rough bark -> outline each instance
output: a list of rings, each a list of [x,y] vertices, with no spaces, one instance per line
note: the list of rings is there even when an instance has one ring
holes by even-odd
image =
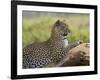
[[[64,60],[62,60],[55,66],[59,67],[70,66],[84,66],[89,65],[89,54],[90,56],[89,52],[90,54],[89,49],[89,43],[83,43],[78,46],[70,50],[63,59]]]

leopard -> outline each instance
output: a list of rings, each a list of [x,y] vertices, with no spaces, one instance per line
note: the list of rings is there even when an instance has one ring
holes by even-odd
[[[58,63],[61,61],[68,52],[68,51],[74,47],[79,45],[79,41],[73,42],[75,43],[68,44],[67,35],[68,37],[68,34],[72,31],[69,29],[69,25],[64,22],[60,20],[57,20],[53,25],[52,29],[51,30],[51,34],[49,39],[45,41],[41,42],[35,42],[30,44],[23,48],[23,59],[22,63],[23,69],[34,68],[38,68],[53,67],[57,65],[57,63]]]

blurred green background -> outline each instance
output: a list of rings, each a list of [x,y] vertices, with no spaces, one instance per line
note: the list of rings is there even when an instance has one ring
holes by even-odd
[[[85,42],[89,42],[89,14],[85,14],[73,13],[65,13],[49,12],[38,12],[34,11],[36,12],[32,11],[23,11],[22,16],[23,21],[22,24],[23,28],[22,26],[22,35],[23,47],[25,47],[25,46],[30,44],[34,42],[42,42],[48,40],[50,36],[52,27],[53,25],[58,19],[62,21],[65,20],[66,24],[68,24],[70,29],[71,29],[71,34],[69,34],[69,36],[67,38],[70,44],[71,43],[75,41],[80,40],[81,40]]]

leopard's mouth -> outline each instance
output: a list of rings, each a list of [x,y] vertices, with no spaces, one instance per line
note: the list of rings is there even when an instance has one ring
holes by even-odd
[[[68,38],[64,37],[63,40],[67,39]]]
[[[63,40],[67,39],[67,33],[66,33],[64,34],[63,35]]]

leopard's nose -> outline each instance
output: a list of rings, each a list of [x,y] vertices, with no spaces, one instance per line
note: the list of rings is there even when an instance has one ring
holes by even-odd
[[[67,36],[67,33],[64,33],[63,36]]]

